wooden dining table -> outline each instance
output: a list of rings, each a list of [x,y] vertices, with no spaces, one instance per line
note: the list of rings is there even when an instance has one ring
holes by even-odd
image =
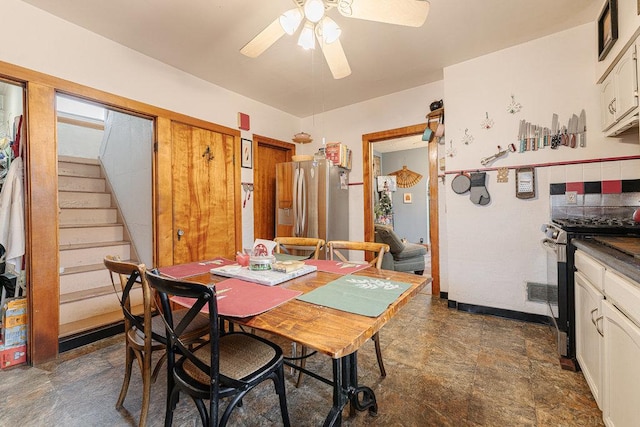
[[[377,332],[405,305],[431,281],[431,277],[378,269],[369,267],[352,274],[354,275],[407,283],[411,286],[384,310],[378,317],[369,317],[294,299],[260,314],[244,318],[228,318],[234,323],[266,332],[285,338],[331,357],[333,368],[332,378],[328,379],[302,368],[296,363],[290,360],[285,360],[286,364],[307,374],[333,387],[333,404],[325,421],[324,426],[341,426],[342,412],[347,403],[351,403],[351,410],[366,411],[376,416],[378,408],[373,389],[358,384],[357,363],[357,350]],[[341,277],[339,274],[318,270],[283,283],[277,286],[306,293],[323,286]],[[211,284],[225,280],[225,277],[207,273],[184,279],[196,283]]]

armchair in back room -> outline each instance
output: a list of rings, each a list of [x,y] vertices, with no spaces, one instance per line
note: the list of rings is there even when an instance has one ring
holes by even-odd
[[[384,254],[382,265],[383,269],[406,272],[413,272],[416,274],[423,274],[425,267],[425,256],[427,252],[426,247],[420,244],[405,242],[395,233],[391,227],[385,225],[375,224],[375,241],[388,244],[390,248],[389,252]]]

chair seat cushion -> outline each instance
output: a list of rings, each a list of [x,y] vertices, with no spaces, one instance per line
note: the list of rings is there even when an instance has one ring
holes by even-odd
[[[392,252],[394,259],[399,260],[407,259],[417,257],[423,257],[427,252],[426,248],[422,245],[410,243],[405,243],[405,248],[401,252],[395,253]]]
[[[209,328],[208,318],[204,315],[199,315],[188,325],[183,335],[187,337],[186,340],[188,342],[193,340],[198,337],[208,334]],[[158,314],[152,317],[152,332],[159,337],[166,338],[166,330],[164,322],[161,315]],[[130,332],[130,338],[135,342],[142,346],[144,345],[144,332],[134,327]],[[188,310],[186,309],[179,309],[172,312],[174,324],[174,326],[179,324],[186,314]]]
[[[268,344],[248,334],[237,333],[221,336],[219,344],[220,350],[220,357],[219,362],[220,370],[220,374],[229,378],[240,380],[252,375],[271,364],[276,356],[276,352],[274,348]],[[209,376],[196,367],[190,360],[185,360],[183,366],[184,371],[199,382],[203,384],[209,384],[210,380]],[[194,352],[197,358],[202,361],[208,366],[210,362],[211,353],[210,345],[205,345]]]

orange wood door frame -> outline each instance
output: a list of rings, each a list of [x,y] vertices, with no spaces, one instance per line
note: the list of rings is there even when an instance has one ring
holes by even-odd
[[[426,128],[427,124],[417,124],[415,125],[382,131],[363,135],[362,140],[363,162],[363,185],[364,207],[364,237],[366,241],[374,241],[374,233],[372,167],[372,146],[377,142],[403,137],[422,134]],[[429,176],[429,223],[431,264],[432,288],[432,295],[440,296],[439,253],[438,208],[437,152],[437,143],[432,140],[428,146]],[[429,125],[434,131],[437,126],[437,122],[430,121]]]
[[[259,135],[253,135],[254,168],[254,238],[272,239],[277,236],[275,234],[276,229],[275,184],[276,173],[275,164],[283,162],[290,162],[296,151],[295,144],[274,139]]]

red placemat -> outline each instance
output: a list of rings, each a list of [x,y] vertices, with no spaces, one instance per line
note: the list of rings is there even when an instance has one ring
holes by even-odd
[[[164,267],[157,269],[164,275],[176,279],[180,279],[194,276],[206,273],[212,268],[233,264],[236,262],[225,258],[218,257],[211,260],[182,264]]]
[[[276,286],[266,286],[237,279],[226,279],[216,284],[217,302],[219,315],[240,318],[253,316],[265,312],[278,306],[302,294],[302,292],[283,288]],[[190,307],[195,300],[176,296],[171,298],[171,300],[183,306]],[[206,305],[202,311],[208,314],[208,309]]]
[[[321,271],[345,275],[349,274],[365,269],[370,266],[367,264],[361,264],[346,262],[331,260],[304,260],[305,264],[309,265],[313,265],[317,267],[318,271]]]

